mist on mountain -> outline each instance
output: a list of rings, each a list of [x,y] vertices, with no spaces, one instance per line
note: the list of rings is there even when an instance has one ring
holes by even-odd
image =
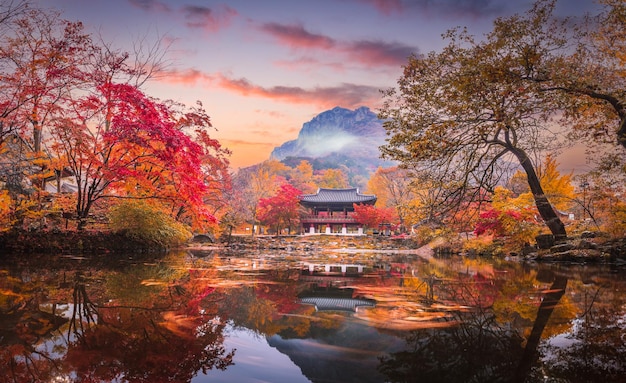
[[[308,160],[312,165],[314,170],[322,170],[332,168],[342,169],[347,175],[353,186],[360,187],[379,166],[386,167],[393,166],[395,163],[381,159],[379,147],[385,143],[386,133],[383,127],[383,122],[367,107],[363,106],[353,110],[337,107],[319,114],[309,121],[304,123],[298,135],[297,139],[286,142],[273,150],[270,157],[280,161],[291,167],[297,166],[303,160]]]

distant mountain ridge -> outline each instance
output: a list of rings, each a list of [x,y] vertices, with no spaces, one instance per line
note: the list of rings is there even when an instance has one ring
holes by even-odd
[[[385,143],[386,134],[382,121],[367,107],[363,106],[354,110],[338,107],[321,113],[308,122],[304,123],[296,140],[286,142],[272,151],[271,158],[293,165],[304,159],[312,163],[315,170],[330,168],[341,168],[348,173],[349,178],[359,175],[368,178],[380,166],[387,167],[393,164],[389,161],[385,161],[380,158],[379,147]]]

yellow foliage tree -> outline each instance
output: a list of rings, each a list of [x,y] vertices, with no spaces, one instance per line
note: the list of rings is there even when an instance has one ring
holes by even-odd
[[[313,167],[309,161],[302,160],[299,165],[292,169],[290,173],[291,177],[290,178],[289,183],[295,187],[300,190],[305,194],[314,193],[316,189],[316,185],[313,181]]]
[[[558,169],[558,163],[552,155],[547,155],[545,162],[537,167],[537,172],[542,188],[552,204],[558,211],[564,212],[572,207],[575,196],[575,188],[572,183],[573,179],[573,173],[562,175]],[[523,181],[525,174],[519,170],[512,178],[510,182],[512,188],[520,194],[510,202],[520,207],[528,207],[534,205],[534,201],[527,182]]]
[[[385,168],[379,167],[371,177],[367,185],[367,192],[377,196],[377,207],[390,207],[395,209],[399,219],[401,228],[410,223],[407,221],[413,202],[417,198],[412,186],[412,181],[407,170],[396,167]]]
[[[318,186],[322,188],[345,188],[349,187],[348,178],[346,174],[340,169],[331,168],[329,169],[323,170],[320,174],[315,177],[317,182]]]
[[[11,198],[7,190],[1,190],[0,193],[0,232],[6,231],[11,228],[11,221],[10,217],[11,209]]]

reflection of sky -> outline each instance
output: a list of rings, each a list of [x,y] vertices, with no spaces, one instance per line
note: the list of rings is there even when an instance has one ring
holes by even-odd
[[[224,342],[224,346],[227,352],[236,348],[233,360],[235,364],[228,367],[226,371],[214,370],[208,371],[206,375],[200,373],[191,381],[195,383],[208,382],[282,382],[310,382],[302,373],[299,367],[294,364],[288,357],[269,345],[265,337],[255,334],[249,330],[234,329],[230,326],[225,330],[226,336]]]
[[[75,342],[77,338],[75,332],[68,332],[69,322],[66,322],[57,330],[52,332],[50,337],[45,339],[36,347],[37,351],[42,353],[42,355],[47,355],[53,359],[62,359],[67,351],[67,345]],[[77,312],[83,310],[83,304],[76,305],[69,303],[65,303],[63,304],[57,304],[55,308],[54,314],[60,318],[64,318],[70,321],[72,318],[75,307]],[[39,307],[44,312],[52,312],[52,305],[48,304],[44,304]],[[92,324],[98,324],[98,317],[94,312],[91,318]],[[87,327],[87,323],[83,322],[83,326]]]

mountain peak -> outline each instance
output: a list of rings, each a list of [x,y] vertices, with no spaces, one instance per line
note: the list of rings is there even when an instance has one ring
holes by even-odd
[[[303,125],[296,140],[286,142],[272,151],[271,157],[280,160],[290,157],[320,157],[329,155],[333,153],[358,152],[366,151],[368,156],[378,157],[378,147],[384,143],[385,133],[382,122],[369,108],[364,106],[351,110],[337,106],[332,109],[319,114]]]
[[[386,134],[380,119],[369,108],[364,106],[351,110],[337,106],[332,109],[319,114],[303,124],[296,140],[286,142],[272,151],[271,158],[281,161],[290,160],[305,159],[312,163],[315,170],[331,168],[341,168],[345,170],[351,180],[356,175],[368,178],[380,166],[386,167],[391,166],[391,162],[380,159],[379,147],[385,144]]]

